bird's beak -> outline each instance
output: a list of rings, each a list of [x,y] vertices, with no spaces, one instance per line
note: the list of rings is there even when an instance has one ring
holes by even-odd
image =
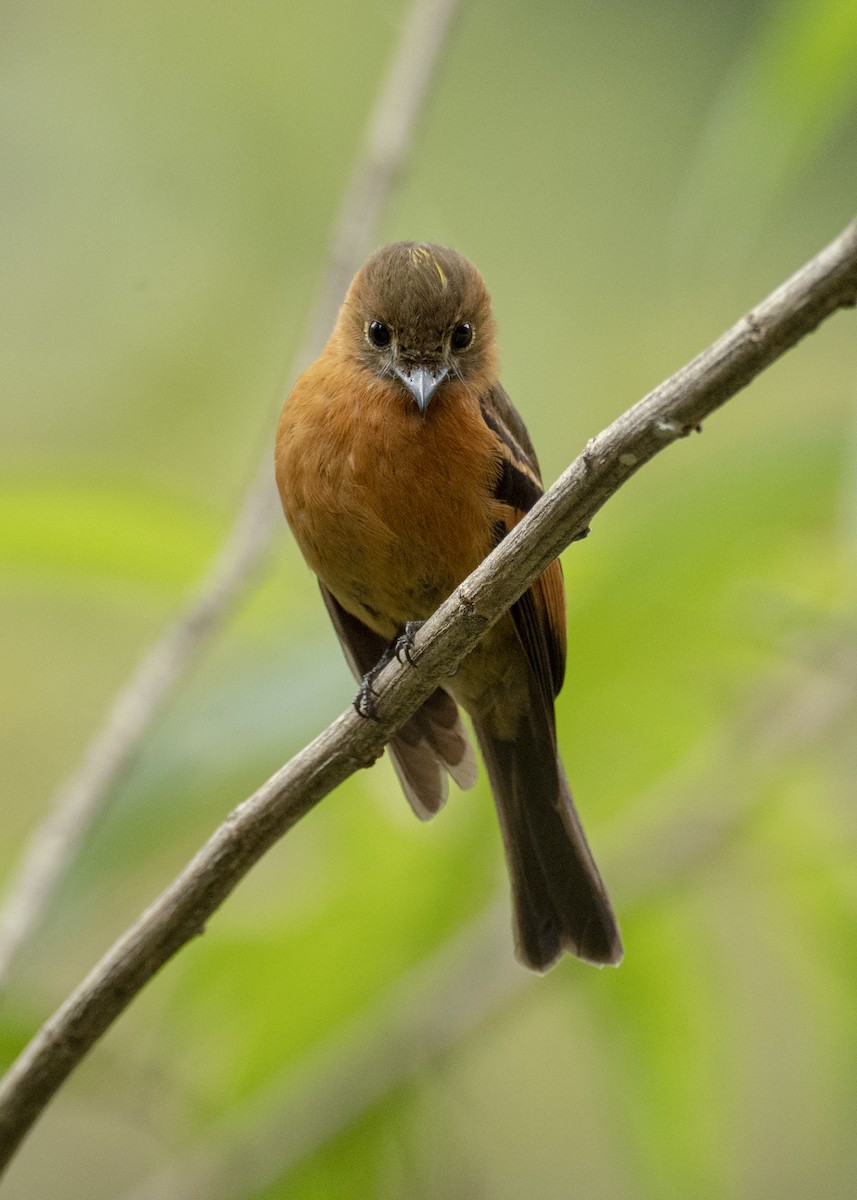
[[[449,368],[444,366],[434,372],[423,366],[415,366],[407,371],[401,368],[395,368],[395,373],[403,383],[415,400],[421,413],[424,413],[435,391],[448,374]]]

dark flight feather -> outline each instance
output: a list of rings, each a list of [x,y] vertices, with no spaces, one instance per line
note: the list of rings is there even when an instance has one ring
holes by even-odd
[[[499,383],[481,403],[483,418],[498,440],[501,450],[501,465],[494,491],[496,506],[494,527],[496,540],[501,540],[522,518],[543,494],[537,458],[523,422]],[[561,565],[557,559],[515,604],[510,611],[525,650],[542,688],[545,698],[552,701],[559,692],[564,679],[566,650],[565,617],[565,599]],[[552,720],[552,702],[547,705]]]

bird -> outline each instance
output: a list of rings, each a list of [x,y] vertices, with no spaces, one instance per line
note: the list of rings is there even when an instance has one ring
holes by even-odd
[[[329,338],[319,358],[300,375],[283,408],[276,435],[275,472],[284,514],[306,562],[318,578],[322,596],[350,667],[361,684],[357,710],[370,717],[376,667],[404,646],[408,658],[414,632],[527,513],[543,493],[539,464],[524,422],[499,382],[498,349],[490,294],[478,269],[456,249],[427,242],[403,241],[384,245],[366,260],[349,287]],[[424,821],[436,814],[446,802],[449,777],[463,790],[476,782],[476,761],[460,710],[469,714],[493,792],[511,884],[516,954],[525,967],[544,973],[566,952],[595,965],[619,965],[624,951],[614,910],[587,842],[558,751],[554,701],[563,683],[566,653],[565,593],[561,564],[556,559],[390,740],[387,750],[413,812]]]

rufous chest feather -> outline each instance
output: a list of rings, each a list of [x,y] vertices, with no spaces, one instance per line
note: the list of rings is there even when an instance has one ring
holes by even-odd
[[[440,389],[423,416],[398,383],[373,381],[359,390],[343,388],[323,358],[300,378],[282,414],[277,441],[277,478],[285,513],[308,562],[346,608],[384,631],[407,620],[425,618],[481,560],[492,546],[491,494],[500,463],[496,440],[481,418],[478,399],[456,382]]]

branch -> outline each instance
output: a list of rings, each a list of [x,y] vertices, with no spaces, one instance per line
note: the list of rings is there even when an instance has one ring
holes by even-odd
[[[66,1077],[140,990],[183,944],[203,931],[206,921],[266,850],[341,781],[378,758],[386,742],[493,624],[572,540],[581,536],[600,507],[646,462],[678,438],[685,435],[836,309],[857,304],[857,219],[840,236],[706,350],[598,435],[515,529],[423,626],[414,645],[420,669],[394,662],[378,677],[378,722],[364,720],[351,708],[232,812],[176,880],[109,951],[79,987],[38,1032],[0,1083],[0,1168],[8,1163],[23,1137]]]
[[[150,648],[116,698],[102,726],[88,746],[77,769],[55,795],[46,816],[33,833],[8,890],[0,916],[0,987],[2,991],[17,953],[39,925],[91,825],[108,801],[111,791],[175,687],[234,607],[270,544],[279,519],[269,453],[266,453],[241,503],[240,510],[218,556],[181,613]],[[329,241],[326,264],[304,336],[290,373],[293,379],[321,351],[350,279],[360,265],[386,202],[403,169],[460,0],[414,0],[367,125],[362,146]]]

